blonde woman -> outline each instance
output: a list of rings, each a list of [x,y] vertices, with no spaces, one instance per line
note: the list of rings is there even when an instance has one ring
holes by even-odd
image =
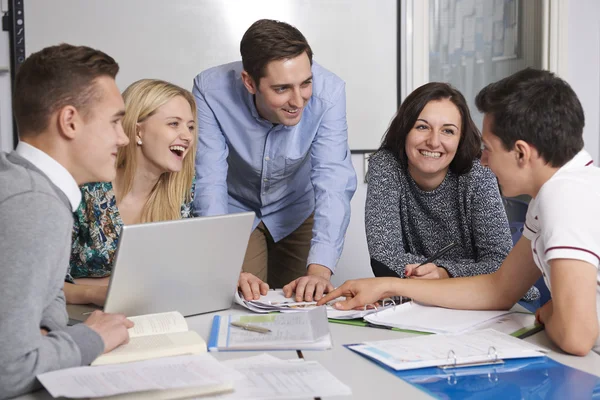
[[[69,268],[64,288],[67,303],[78,304],[92,303],[103,306],[106,297],[107,287],[122,226],[126,224],[134,224],[192,217],[192,203],[194,191],[194,166],[197,137],[197,118],[195,101],[190,92],[170,83],[159,80],[144,79],[131,84],[123,94],[126,110],[122,123],[130,144],[115,151],[117,175],[113,182],[90,183],[81,187],[83,199],[74,216],[73,242]]]

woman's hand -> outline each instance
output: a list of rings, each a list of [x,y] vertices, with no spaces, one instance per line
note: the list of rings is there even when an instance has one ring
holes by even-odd
[[[433,263],[430,263],[419,266],[421,264],[407,264],[405,267],[405,276],[409,278],[418,279],[444,279],[449,278],[449,274],[447,272],[443,267],[439,267]]]
[[[338,297],[343,296],[347,299],[335,303],[334,307],[339,310],[349,310],[357,308],[361,308],[367,305],[374,304],[384,298],[396,295],[393,291],[393,284],[400,280],[399,278],[370,278],[346,281],[343,285],[337,288],[318,301],[317,305],[322,305]]]

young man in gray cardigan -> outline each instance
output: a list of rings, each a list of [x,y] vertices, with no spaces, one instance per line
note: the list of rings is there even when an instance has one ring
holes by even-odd
[[[81,197],[78,185],[95,181],[110,181],[114,178],[117,148],[129,143],[121,125],[125,105],[114,80],[118,69],[117,63],[104,53],[88,48],[64,44],[43,49],[31,55],[19,69],[15,82],[13,107],[21,141],[13,153],[0,153],[0,288],[2,302],[0,309],[0,398],[16,396],[37,389],[36,375],[48,371],[89,364],[100,354],[111,350],[129,339],[127,329],[134,325],[123,316],[95,311],[85,323],[69,327],[62,287],[69,260],[73,222],[72,213],[78,207]]]

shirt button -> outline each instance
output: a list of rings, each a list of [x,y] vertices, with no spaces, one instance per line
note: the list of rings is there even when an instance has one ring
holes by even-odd
[[[269,158],[268,156],[264,158],[265,161],[269,161],[270,160],[270,156]]]

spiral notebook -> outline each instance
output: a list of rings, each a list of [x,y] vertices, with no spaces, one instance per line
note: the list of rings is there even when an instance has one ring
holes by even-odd
[[[490,329],[478,331],[460,334],[445,334],[421,336],[390,340],[368,342],[346,346],[351,350],[374,361],[384,365],[396,371],[430,367],[451,368],[495,364],[501,364],[507,359],[544,357],[545,349],[500,332]]]

